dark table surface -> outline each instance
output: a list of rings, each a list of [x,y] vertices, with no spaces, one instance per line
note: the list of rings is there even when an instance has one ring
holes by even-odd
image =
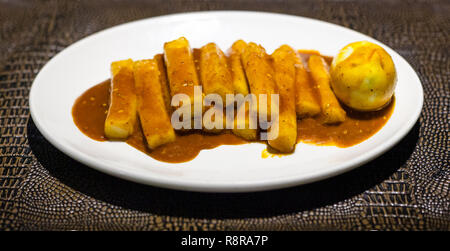
[[[22,1],[1,0],[0,8],[0,230],[59,230],[78,229],[115,230],[309,230],[450,230],[449,163],[449,81],[450,1],[356,1],[352,0],[308,1],[264,0],[252,1]],[[126,22],[159,15],[200,10],[256,10],[291,14],[319,19],[354,29],[377,39],[391,47],[403,56],[417,72],[422,82],[425,94],[424,106],[419,120],[409,134],[391,150],[370,163],[342,175],[308,185],[267,192],[236,194],[205,194],[169,190],[132,183],[100,173],[69,158],[47,142],[36,128],[29,114],[28,97],[33,79],[45,63],[70,44],[97,31]]]

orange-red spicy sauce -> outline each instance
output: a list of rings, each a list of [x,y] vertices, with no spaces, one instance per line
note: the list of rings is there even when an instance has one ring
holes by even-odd
[[[309,118],[298,120],[298,142],[310,143],[320,145],[334,145],[340,147],[348,147],[359,143],[365,140],[374,134],[384,126],[392,114],[395,103],[394,98],[391,103],[380,111],[372,112],[358,112],[344,107],[347,113],[347,117],[345,121],[339,124],[333,125],[326,125],[321,122],[321,117]],[[225,130],[225,132],[220,134],[206,134],[202,132],[197,132],[178,134],[175,141],[161,146],[154,150],[150,150],[147,146],[139,122],[134,133],[126,141],[127,144],[147,154],[157,160],[170,163],[178,163],[190,161],[196,157],[202,149],[212,149],[221,145],[234,145],[251,143],[236,136]],[[106,119],[107,111],[109,104],[109,98],[110,80],[107,80],[89,89],[78,98],[73,106],[72,113],[75,124],[83,133],[94,140],[103,141],[107,140],[104,134],[104,123]],[[314,52],[306,51],[301,53],[303,59]],[[329,64],[332,58],[325,57],[326,60]]]

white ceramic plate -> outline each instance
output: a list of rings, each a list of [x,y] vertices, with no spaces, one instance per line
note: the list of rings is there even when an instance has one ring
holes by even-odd
[[[395,145],[414,125],[421,111],[423,100],[423,91],[419,78],[409,64],[396,52],[379,42],[360,33],[333,24],[301,17],[257,12],[221,11],[217,12],[202,12],[172,15],[146,19],[117,26],[94,34],[75,43],[57,55],[45,65],[36,78],[32,86],[30,96],[30,108],[32,117],[37,127],[46,139],[67,155],[97,170],[125,179],[145,184],[175,189],[206,192],[242,192],[266,190],[291,186],[307,183],[339,174],[361,165],[375,158]],[[237,38],[262,44],[269,53],[282,44],[286,43],[297,49],[316,49],[326,55],[335,55],[339,49],[351,42],[362,40],[368,40],[383,46],[392,57],[397,68],[398,78],[395,109],[391,118],[381,130],[369,139],[353,147],[343,148],[298,144],[295,153],[289,156],[262,159],[261,152],[267,147],[260,143],[232,146],[221,146],[215,149],[202,151],[193,161],[180,164],[170,164],[157,161],[122,142],[98,142],[87,137],[78,130],[73,121],[71,114],[71,108],[76,98],[89,88],[109,77],[109,66],[112,61],[129,58],[137,59],[150,58],[155,54],[162,52],[164,42],[175,39],[184,35],[190,42],[193,48],[200,47],[209,42],[215,42],[225,51]]]

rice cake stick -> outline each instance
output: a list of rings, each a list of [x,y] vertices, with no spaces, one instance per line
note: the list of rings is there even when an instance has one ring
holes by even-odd
[[[154,149],[159,146],[167,143],[175,141],[175,133],[169,116],[166,107],[161,86],[160,76],[161,74],[156,60],[141,60],[134,63],[134,74],[138,104],[137,107],[142,129],[149,148]]]
[[[238,94],[242,94],[245,98],[249,93],[249,89],[245,72],[241,58],[244,51],[248,44],[242,40],[238,40],[229,48],[228,53],[229,55],[228,60],[231,71],[232,80],[235,93]],[[237,112],[234,118],[234,125],[232,129],[233,134],[250,141],[253,141],[257,139],[257,118],[250,117],[250,109],[248,103],[241,103],[236,110]],[[256,127],[254,129],[250,128],[250,124],[252,124]],[[254,111],[258,110],[255,103],[254,105]],[[238,116],[239,113],[242,116]]]
[[[128,60],[116,61],[111,64],[111,76],[110,103],[105,122],[105,126],[104,129],[106,137],[110,139],[121,140],[127,139],[133,132],[136,120],[136,108],[137,104],[135,91],[133,71],[133,61],[129,58]]]
[[[158,69],[160,73],[159,77],[161,85],[161,89],[164,102],[166,107],[166,111],[167,111],[170,118],[172,112],[171,99],[171,98],[168,80],[167,81],[166,68],[164,62],[164,55],[162,54],[156,54],[153,59],[157,62],[158,68]]]
[[[271,94],[277,93],[275,81],[273,76],[274,72],[272,67],[269,61],[269,57],[266,53],[265,49],[261,46],[251,42],[247,46],[244,51],[242,55],[242,60],[249,85],[251,93],[256,95],[258,106],[258,111],[259,119],[261,119],[261,116],[267,118],[268,122],[270,120],[272,107],[271,106]],[[259,99],[261,94],[265,94],[267,98],[267,105],[261,105]]]
[[[229,64],[231,71],[232,81],[235,93],[237,94],[241,94],[245,96],[249,93],[248,83],[246,78],[245,73],[241,60],[241,55],[247,46],[247,43],[242,40],[237,40],[228,51],[229,55]]]
[[[272,53],[273,65],[275,72],[275,80],[280,94],[278,123],[275,121],[269,129],[269,133],[279,134],[273,138],[268,140],[268,144],[275,149],[283,153],[293,152],[297,139],[297,118],[296,114],[295,91],[296,65],[297,56],[295,50],[286,45],[282,45]]]
[[[309,59],[308,64],[310,70],[320,97],[321,110],[324,116],[324,123],[330,124],[335,123],[343,122],[346,116],[346,112],[342,108],[339,103],[330,86],[330,76],[328,66],[325,61],[321,56],[315,55],[311,55]]]
[[[191,117],[194,117],[194,87],[200,85],[196,70],[192,52],[188,40],[181,36],[179,39],[169,42],[164,43],[164,55],[169,83],[171,96],[179,94],[185,94],[189,97],[191,105]]]
[[[312,80],[309,73],[305,67],[303,63],[302,59],[297,53],[295,62],[296,68],[296,78],[295,83],[296,91],[295,89],[296,97],[296,113],[299,118],[310,117],[314,116],[320,113],[321,109],[317,97],[316,90],[313,89],[313,85]]]
[[[235,116],[234,121],[234,125],[232,129],[233,134],[240,137],[245,139],[251,141],[257,140],[257,120],[256,116],[252,117],[251,115],[250,117],[250,104],[247,102],[243,102],[237,109],[237,113]],[[254,111],[256,111],[256,108],[253,108]]]
[[[200,71],[201,81],[203,89],[204,95],[213,94],[218,94],[222,99],[224,106],[226,99],[226,94],[234,94],[234,89],[232,83],[232,79],[230,71],[228,65],[226,57],[220,48],[214,43],[209,43],[201,48],[200,65]]]

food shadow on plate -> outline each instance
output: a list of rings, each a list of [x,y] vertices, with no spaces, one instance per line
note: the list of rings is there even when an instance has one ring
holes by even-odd
[[[138,184],[107,175],[86,166],[65,155],[48,142],[40,133],[30,117],[27,129],[29,143],[34,155],[40,163],[50,174],[61,182],[77,191],[101,201],[128,209],[156,214],[173,216],[203,218],[231,218],[254,217],[267,217],[276,215],[309,210],[337,203],[357,195],[371,188],[387,179],[403,165],[414,151],[419,135],[420,125],[418,121],[413,128],[399,143],[386,153],[372,161],[360,167],[346,173],[314,183],[283,189],[262,192],[240,193],[204,193],[179,191]]]

